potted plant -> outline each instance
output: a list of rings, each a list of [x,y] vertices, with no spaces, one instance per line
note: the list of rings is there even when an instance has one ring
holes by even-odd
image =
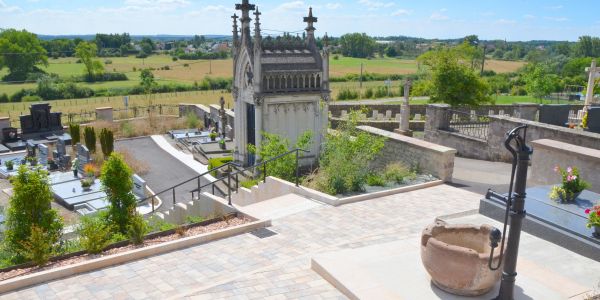
[[[209,134],[209,138],[210,136],[211,141],[215,141],[217,137],[217,133],[213,131]]]
[[[85,178],[80,181],[81,182],[81,186],[84,191],[90,191],[91,189],[92,184],[94,183],[94,179],[92,178]]]
[[[579,170],[575,167],[567,167],[566,169],[562,169],[560,166],[556,166],[553,170],[557,173],[562,177],[562,186],[553,186],[551,191],[549,195],[551,199],[555,200],[559,200],[562,202],[571,202],[575,200],[580,194],[584,190],[590,186],[590,184],[580,178]]]
[[[94,178],[96,173],[96,169],[94,165],[90,163],[89,163],[85,165],[84,164],[83,172],[84,170],[84,175],[89,178]]]
[[[14,162],[11,160],[9,160],[5,162],[6,167],[8,171],[12,171],[14,168]]]
[[[219,142],[220,149],[225,150],[226,150],[226,144],[224,139],[221,139]]]
[[[48,161],[48,165],[50,170],[54,170],[58,169],[58,166],[54,160],[55,159],[49,158]]]
[[[594,233],[593,233],[596,238],[600,238],[600,205],[597,205],[590,209],[586,209],[585,212],[588,216],[588,220],[587,227],[590,228],[594,227]]]
[[[36,166],[38,162],[36,157],[28,157],[27,160],[30,164],[32,166]]]

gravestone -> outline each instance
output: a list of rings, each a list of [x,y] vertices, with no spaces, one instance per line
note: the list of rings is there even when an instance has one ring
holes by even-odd
[[[16,128],[9,127],[7,128],[3,128],[2,131],[2,136],[3,140],[1,140],[5,143],[10,143],[18,141],[18,129]]]
[[[567,104],[565,105],[540,105],[539,112],[539,122],[559,126],[564,127],[568,121],[569,111],[571,106]]]
[[[26,143],[26,147],[27,157],[35,157],[36,155],[36,147],[33,141],[32,140],[28,140]]]
[[[341,113],[341,118],[345,118],[347,115],[348,114],[346,110],[342,110]]]
[[[66,143],[65,139],[61,137],[62,138],[59,138],[56,144],[56,150],[60,156],[65,155],[66,153]]]
[[[90,153],[88,149],[85,145],[77,144],[77,158],[79,163],[78,170],[79,174],[84,174],[84,166],[90,162],[91,160]]]
[[[43,166],[46,166],[48,162],[48,154],[49,150],[47,145],[43,144],[39,144],[38,147],[38,151],[37,155],[38,163]]]
[[[385,115],[386,119],[391,119],[392,117],[392,112],[391,110],[387,110]]]
[[[600,107],[593,107],[588,109],[588,117],[587,126],[589,131],[592,132],[596,133],[600,133]]]
[[[422,115],[417,113],[414,118],[416,121],[421,121],[422,119]]]
[[[20,121],[22,133],[25,136],[33,136],[44,133],[63,133],[63,128],[61,122],[61,113],[54,113],[50,112],[51,106],[45,102],[41,104],[34,104],[30,106],[30,115],[20,116]]]
[[[379,114],[378,110],[373,110],[372,117],[373,120],[376,120],[377,119]]]
[[[136,174],[135,173],[132,177],[134,185],[133,189],[133,193],[137,196],[141,198],[146,198],[146,181]]]

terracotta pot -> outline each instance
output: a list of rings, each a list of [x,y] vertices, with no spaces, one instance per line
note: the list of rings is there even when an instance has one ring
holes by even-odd
[[[501,277],[501,268],[493,272],[487,267],[491,249],[489,235],[494,228],[488,225],[479,226],[466,224],[454,225],[449,225],[440,220],[424,229],[421,240],[421,259],[434,284],[441,289],[452,294],[466,296],[475,296],[484,294],[491,290]],[[499,247],[494,250],[493,267],[497,266],[499,260],[500,252]]]

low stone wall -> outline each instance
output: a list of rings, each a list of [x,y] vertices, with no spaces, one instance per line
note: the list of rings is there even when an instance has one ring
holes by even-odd
[[[453,171],[455,154],[458,152],[454,149],[436,144],[371,127],[367,126],[359,126],[357,128],[371,134],[386,137],[385,146],[375,159],[373,160],[372,167],[380,170],[390,163],[396,162],[400,162],[408,166],[417,167],[424,173],[429,173],[446,182],[451,182]]]
[[[383,113],[385,114],[388,110],[392,112],[392,116],[394,117],[398,114],[400,114],[401,105],[399,104],[337,104],[333,101],[329,106],[329,111],[332,117],[342,117],[342,111],[351,112],[349,111],[356,111],[363,109],[361,108],[366,108],[370,110],[368,116],[372,116],[372,112],[376,109],[379,113]],[[410,105],[411,115],[420,114],[424,116],[426,112],[426,105]],[[400,97],[397,101],[401,101]]]
[[[368,126],[388,131],[392,132],[400,126],[398,121],[394,120],[358,120],[358,125],[364,126]],[[409,126],[410,130],[415,131],[424,131],[425,121],[417,121],[411,120]],[[332,129],[337,129],[340,123],[346,121],[346,119],[339,118],[335,117],[330,117],[329,120]]]
[[[488,136],[489,154],[492,161],[512,161],[512,157],[504,147],[505,134],[512,129],[523,124],[528,125],[527,134],[527,140],[532,141],[542,139],[550,139],[573,145],[577,145],[583,147],[600,150],[600,134],[574,129],[546,124],[538,122],[503,116],[491,116]]]
[[[560,184],[561,180],[560,175],[556,174],[553,169],[557,165],[565,168],[571,166],[576,167],[580,170],[581,177],[592,185],[590,190],[597,193],[600,193],[600,162],[600,150],[583,147],[550,139],[543,139],[539,140],[535,140],[530,144],[535,148],[532,158],[532,163],[530,177],[528,185],[532,186]]]
[[[457,156],[468,158],[483,160],[491,160],[490,149],[486,141],[477,139],[447,131],[439,130],[429,131],[425,130],[425,140],[432,143],[446,146],[457,150]]]
[[[204,122],[205,126],[207,126],[209,122],[211,116],[210,115],[211,113],[209,108],[203,105],[199,104],[179,104],[179,115],[180,117],[184,117],[190,111],[195,113],[198,118]]]

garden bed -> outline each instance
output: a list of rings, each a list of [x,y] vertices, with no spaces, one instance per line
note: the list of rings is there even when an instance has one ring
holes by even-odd
[[[134,245],[127,241],[118,242],[110,245],[100,254],[93,255],[89,254],[84,251],[80,251],[52,258],[48,264],[42,267],[37,267],[30,263],[23,264],[2,269],[0,269],[0,282],[27,275],[32,275],[36,273],[50,271],[54,269],[87,262],[88,261],[109,257],[144,248],[191,237],[199,236],[208,233],[225,230],[224,229],[245,225],[254,221],[245,217],[232,214],[222,218],[217,218],[193,224],[182,225],[179,228],[153,233],[146,235],[143,245]]]
[[[345,198],[368,194],[376,193],[410,186],[419,185],[440,180],[432,175],[427,174],[425,175],[418,175],[413,179],[407,180],[401,183],[397,183],[387,182],[382,186],[377,186],[365,185],[364,191],[358,192],[350,192],[336,195],[336,197],[341,198]]]

